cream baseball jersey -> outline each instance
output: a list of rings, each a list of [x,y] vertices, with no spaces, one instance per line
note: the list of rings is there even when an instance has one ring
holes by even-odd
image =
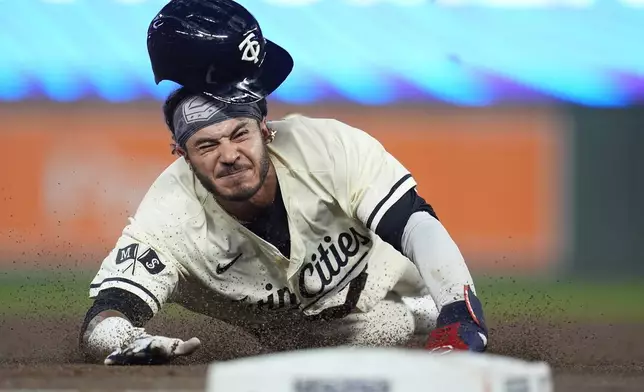
[[[332,119],[313,119],[298,115],[267,124],[276,134],[274,141],[268,145],[270,158],[276,170],[281,194],[287,214],[291,254],[285,258],[274,245],[256,235],[225,212],[196,178],[183,158],[177,159],[157,178],[124,229],[114,248],[104,260],[90,286],[90,297],[95,298],[101,290],[112,287],[124,289],[140,297],[156,314],[165,303],[172,302],[219,319],[233,321],[240,317],[285,311],[315,315],[325,311],[353,309],[368,311],[392,289],[422,290],[423,284],[412,262],[376,235],[375,230],[386,211],[403,195],[417,185],[407,169],[385,150],[379,142],[363,131]]]

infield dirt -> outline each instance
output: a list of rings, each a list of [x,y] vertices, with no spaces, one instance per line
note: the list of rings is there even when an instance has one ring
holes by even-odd
[[[48,318],[15,316],[0,321],[0,389],[23,389],[46,388],[88,390],[117,390],[151,389],[203,391],[208,363],[261,354],[267,352],[253,336],[226,324],[198,316],[184,322],[162,317],[153,320],[148,328],[151,332],[184,338],[198,336],[205,345],[190,358],[178,360],[172,366],[110,368],[99,365],[84,364],[77,348],[79,320],[68,317]],[[491,324],[490,352],[532,360],[546,360],[554,369],[556,391],[644,391],[644,341],[642,337],[643,324],[611,325],[550,322],[541,319]]]

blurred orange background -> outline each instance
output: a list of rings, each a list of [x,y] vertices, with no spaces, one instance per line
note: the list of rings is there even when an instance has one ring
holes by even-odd
[[[563,250],[566,222],[561,210],[565,204],[566,190],[560,168],[565,167],[566,124],[556,111],[546,108],[480,108],[327,106],[303,107],[271,105],[269,117],[275,119],[293,111],[314,117],[332,117],[364,130],[373,135],[415,175],[422,196],[435,207],[439,217],[455,239],[473,269],[480,271],[510,270],[516,273],[546,271],[555,265]],[[0,247],[5,255],[0,260],[17,260],[24,267],[46,268],[63,264],[93,269],[111,248],[152,182],[175,157],[170,154],[170,135],[166,129],[158,103],[118,105],[102,103],[64,104],[28,104],[0,106],[5,151],[0,156],[0,165],[3,169],[0,193]]]

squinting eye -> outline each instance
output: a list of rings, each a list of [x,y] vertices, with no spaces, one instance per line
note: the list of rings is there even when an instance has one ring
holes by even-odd
[[[215,147],[215,144],[213,143],[206,143],[208,144],[203,144],[199,146],[199,150],[203,151],[204,150],[211,149]]]
[[[246,130],[242,130],[238,132],[235,136],[235,138],[238,138],[242,136],[244,136],[249,132]]]

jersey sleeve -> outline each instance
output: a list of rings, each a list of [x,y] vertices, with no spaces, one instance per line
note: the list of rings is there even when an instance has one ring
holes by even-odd
[[[338,128],[336,133],[340,146],[338,153],[341,159],[335,162],[335,175],[345,179],[344,184],[350,213],[362,222],[375,233],[385,214],[402,196],[415,187],[416,183],[412,175],[395,157],[391,155],[377,139],[363,131],[340,122],[336,122]]]
[[[155,315],[168,300],[175,290],[179,280],[179,271],[174,261],[168,253],[163,251],[158,247],[151,245],[151,241],[146,240],[144,236],[135,235],[126,228],[113,249],[103,261],[98,272],[91,283],[89,292],[90,298],[95,299],[101,291],[110,288],[118,288],[128,291],[143,300],[150,308]]]

